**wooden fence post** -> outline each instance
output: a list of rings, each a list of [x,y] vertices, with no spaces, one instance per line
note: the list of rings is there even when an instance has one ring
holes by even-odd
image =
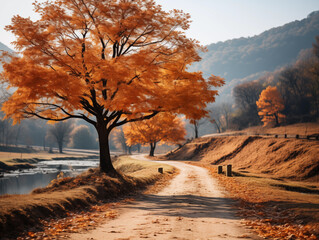
[[[218,166],[218,174],[222,174],[223,170],[223,166]]]
[[[227,169],[226,174],[227,177],[231,177],[232,175],[232,165],[227,165]]]
[[[162,174],[163,174],[163,168],[161,167],[162,168],[158,168],[158,172]]]

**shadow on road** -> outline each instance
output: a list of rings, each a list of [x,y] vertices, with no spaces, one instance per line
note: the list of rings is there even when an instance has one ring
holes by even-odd
[[[192,195],[146,195],[133,202],[124,207],[130,209],[137,209],[149,211],[152,215],[171,216],[193,218],[213,218],[234,219],[238,219],[234,216],[233,207],[234,201],[228,198],[224,198],[208,197]]]

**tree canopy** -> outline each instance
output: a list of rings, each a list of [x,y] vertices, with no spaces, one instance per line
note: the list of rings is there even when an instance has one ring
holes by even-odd
[[[12,17],[12,24],[5,28],[16,36],[15,45],[18,55],[7,53],[2,56],[3,71],[1,79],[16,91],[3,105],[3,111],[16,122],[22,119],[35,116],[46,120],[61,121],[71,118],[81,118],[94,125],[98,132],[100,145],[101,169],[105,171],[114,171],[110,158],[108,137],[112,129],[127,123],[151,118],[160,112],[173,112],[184,115],[191,119],[198,119],[208,114],[205,108],[208,102],[214,102],[217,92],[214,88],[225,84],[222,78],[212,75],[208,79],[204,79],[201,72],[189,72],[188,67],[194,62],[200,61],[199,51],[205,50],[197,41],[186,37],[184,32],[189,28],[190,16],[179,10],[165,11],[152,0],[55,0],[42,3],[34,3],[35,11],[40,14],[40,19],[36,21],[18,16]],[[3,60],[10,58],[9,63]]]
[[[274,121],[276,126],[280,125],[279,124],[285,116],[284,115],[280,113],[284,108],[283,100],[280,95],[279,90],[278,92],[277,87],[268,86],[268,87],[261,92],[260,96],[258,101],[256,102],[257,106],[260,110],[258,114],[262,117],[262,121],[264,122],[264,126]]]
[[[124,127],[124,132],[127,144],[130,146],[137,144],[150,145],[150,156],[154,156],[155,147],[158,142],[161,144],[176,144],[181,143],[181,141],[185,140],[186,131],[184,122],[179,118],[172,114],[168,113],[160,113],[151,119],[138,122],[131,123],[125,126]]]

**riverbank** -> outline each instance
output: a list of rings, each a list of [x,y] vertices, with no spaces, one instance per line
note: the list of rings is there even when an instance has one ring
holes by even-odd
[[[31,148],[16,148],[12,149],[12,147],[5,147],[7,148],[2,147],[0,150],[0,173],[2,173],[20,170],[35,168],[35,164],[41,161],[60,160],[84,160],[88,159],[97,158],[97,155],[93,154],[87,154],[83,153],[79,154],[62,153],[50,153],[43,151],[37,151]],[[12,150],[12,152],[8,151],[4,150]]]
[[[96,169],[92,169],[74,178],[63,178],[55,180],[46,188],[34,190],[32,194],[22,195],[9,195],[0,197],[0,234],[9,233],[13,236],[17,237],[17,233],[24,232],[25,236],[37,238],[36,237],[42,238],[36,233],[42,234],[41,230],[45,227],[48,217],[65,217],[73,211],[86,208],[89,210],[92,205],[100,205],[128,194],[131,194],[140,190],[160,179],[174,173],[174,169],[169,166],[153,163],[147,163],[125,157],[122,157],[113,163],[121,174],[116,177],[110,177]],[[159,166],[164,167],[164,174],[160,174],[157,170]],[[62,229],[56,231],[51,234],[58,234],[62,232]],[[30,231],[24,231],[35,226],[37,227]]]

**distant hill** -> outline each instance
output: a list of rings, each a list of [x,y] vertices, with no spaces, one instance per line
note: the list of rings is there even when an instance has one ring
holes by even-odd
[[[15,52],[13,50],[8,47],[4,44],[0,42],[0,50],[11,52]]]
[[[0,42],[0,51],[2,51],[15,52],[13,50],[8,47],[4,44]],[[2,66],[0,62],[0,73],[2,70]]]
[[[263,73],[269,71],[273,71],[295,61],[301,50],[311,48],[316,35],[319,35],[319,10],[310,14],[303,20],[291,22],[280,27],[273,28],[258,35],[253,37],[235,39],[208,45],[208,52],[202,54],[202,61],[193,65],[191,70],[202,70],[207,77],[211,73],[225,78],[227,84],[221,92],[221,95],[229,95],[236,82],[240,82],[247,80],[252,80],[257,78]]]

